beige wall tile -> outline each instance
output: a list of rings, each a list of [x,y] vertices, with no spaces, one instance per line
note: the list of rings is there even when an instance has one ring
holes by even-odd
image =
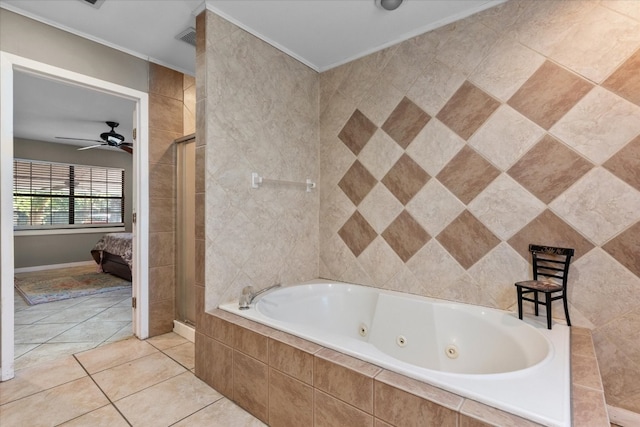
[[[233,349],[223,344],[200,333],[196,332],[195,351],[195,374],[199,378],[229,399],[233,399],[233,375],[229,373],[233,373]]]
[[[238,351],[234,351],[233,360],[233,399],[238,405],[246,410],[262,421],[267,423],[269,418],[269,405],[268,401],[269,389],[269,377],[268,366]]]
[[[460,421],[461,426],[475,427],[499,425],[505,427],[535,427],[540,425],[509,413],[502,411],[472,400],[466,399],[462,405]]]
[[[405,425],[409,426],[426,425],[450,426],[452,427],[457,425],[457,412],[393,387],[378,381],[375,381],[375,416],[393,425]]]
[[[314,362],[313,353],[319,351],[320,347],[313,345],[310,346],[307,342],[296,337],[281,333],[277,333],[269,339],[269,365],[273,368],[277,369],[307,384],[313,384],[313,368]],[[300,349],[301,345],[305,348]]]
[[[314,409],[315,413],[313,425],[317,427],[344,426],[358,426],[360,427],[373,426],[373,416],[357,409],[320,391],[315,390]]]
[[[269,374],[269,426],[289,426],[294,427],[304,425],[308,426],[313,425],[313,405],[314,399],[312,387],[282,373],[274,369],[270,369]]]
[[[265,363],[268,363],[269,353],[269,340],[268,336],[258,333],[244,327],[234,326],[234,349],[259,360]]]
[[[373,376],[380,371],[377,367],[331,350],[325,349],[315,355],[314,376],[314,387],[325,392],[370,414],[373,414]]]
[[[150,302],[149,307],[149,335],[153,336],[166,333],[172,331],[173,327],[173,322],[175,318],[175,298],[171,298],[165,300]]]

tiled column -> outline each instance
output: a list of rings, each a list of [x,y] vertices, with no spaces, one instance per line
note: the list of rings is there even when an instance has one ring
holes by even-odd
[[[151,63],[149,85],[149,193],[150,213],[149,236],[149,335],[153,336],[171,331],[175,314],[175,175],[175,151],[174,140],[183,135],[183,74],[155,64]]]

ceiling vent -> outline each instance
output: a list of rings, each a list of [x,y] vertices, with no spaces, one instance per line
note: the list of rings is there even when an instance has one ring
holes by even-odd
[[[80,1],[93,7],[97,9],[99,9],[104,1],[106,0],[80,0]]]
[[[176,36],[176,40],[177,39],[181,40],[195,47],[196,45],[196,32],[195,28],[191,27],[190,27],[185,30]]]

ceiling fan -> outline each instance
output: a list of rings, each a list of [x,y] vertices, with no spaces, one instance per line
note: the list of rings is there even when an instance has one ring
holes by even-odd
[[[115,132],[115,128],[119,126],[119,122],[107,121],[105,122],[112,130],[100,134],[100,140],[96,139],[73,138],[69,137],[54,137],[57,139],[61,139],[82,141],[99,142],[99,144],[78,148],[78,151],[96,148],[102,146],[110,146],[119,148],[132,154],[132,149],[133,143],[129,142],[124,142],[125,137]]]

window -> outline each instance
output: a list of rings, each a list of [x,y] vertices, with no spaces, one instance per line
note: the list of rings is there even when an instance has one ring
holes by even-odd
[[[14,207],[13,224],[15,230],[62,228],[79,228],[124,225],[124,169],[48,162],[30,160],[14,159],[14,174],[13,203]]]

